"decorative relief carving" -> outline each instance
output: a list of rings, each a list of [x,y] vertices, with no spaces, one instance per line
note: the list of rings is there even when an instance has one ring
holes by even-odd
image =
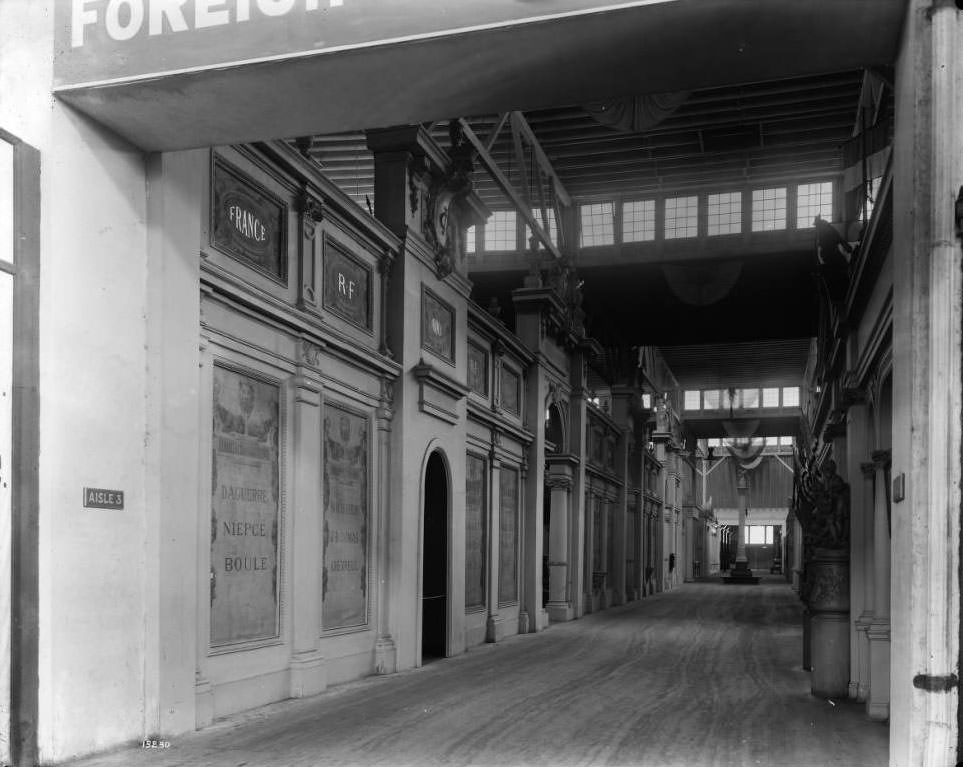
[[[427,160],[423,157],[416,157],[412,156],[409,160],[408,168],[409,205],[412,216],[416,213],[419,207],[421,194],[420,187],[428,173],[428,169]]]
[[[324,205],[322,201],[305,190],[301,192],[298,202],[299,211],[302,215],[302,219],[303,235],[305,239],[313,240],[316,234],[316,226],[324,220]]]
[[[807,601],[809,608],[815,612],[846,612],[849,608],[849,584],[848,563],[843,555],[832,558],[824,556],[826,552],[817,550],[815,559],[808,565],[808,597]]]
[[[303,363],[313,367],[319,367],[323,350],[321,346],[306,340],[301,340],[300,359]]]
[[[379,401],[380,407],[387,409],[391,408],[393,404],[395,388],[393,379],[384,376],[381,380],[381,388]]]

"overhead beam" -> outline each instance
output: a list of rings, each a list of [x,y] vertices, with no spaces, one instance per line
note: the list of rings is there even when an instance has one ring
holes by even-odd
[[[510,116],[510,112],[506,112],[501,114],[495,126],[485,143],[486,151],[491,152],[503,128],[508,121]]]
[[[551,162],[545,153],[530,126],[522,113],[517,111],[511,113],[512,128],[523,136],[532,147],[537,161],[543,171],[552,181],[556,197],[565,208],[571,206],[572,200],[554,169]]]
[[[464,118],[458,118],[464,136],[472,145],[478,153],[479,158],[501,190],[509,199],[548,252],[558,259],[562,257],[558,248],[532,214],[530,207],[516,189],[494,160],[482,141],[478,137]]]

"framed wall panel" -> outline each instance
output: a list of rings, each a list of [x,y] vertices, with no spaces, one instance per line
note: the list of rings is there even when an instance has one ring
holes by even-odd
[[[423,348],[451,364],[455,364],[455,310],[427,287],[422,286],[422,330],[421,339]]]
[[[288,278],[287,227],[287,206],[269,191],[215,153],[212,161],[210,243],[213,247],[285,286]]]
[[[500,605],[518,602],[518,572],[519,504],[519,472],[515,468],[503,466],[499,473],[499,492],[500,496],[499,515],[499,573],[498,596]]]
[[[214,368],[211,533],[211,648],[221,648],[278,638],[280,634],[279,603],[279,474],[280,389],[278,385],[246,371],[216,364]]]
[[[513,369],[503,364],[501,367],[500,382],[500,400],[502,409],[515,415],[521,415],[521,376]]]
[[[368,487],[369,448],[368,443],[368,417],[336,403],[324,404],[323,423],[323,512],[322,627],[325,631],[365,626],[368,621],[367,597],[369,494]]]
[[[465,513],[466,517],[465,580],[465,606],[468,611],[484,608],[486,604],[487,546],[487,466],[485,458],[469,453],[466,458],[466,490]]]
[[[489,369],[488,352],[476,343],[469,340],[467,350],[468,360],[467,382],[471,390],[485,398],[489,393]]]
[[[372,276],[371,269],[340,246],[331,237],[324,237],[323,256],[323,286],[322,295],[324,308],[329,310],[365,331],[371,332],[372,324]]]

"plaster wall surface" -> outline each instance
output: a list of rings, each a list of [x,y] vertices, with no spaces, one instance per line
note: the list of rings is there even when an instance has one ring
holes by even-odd
[[[466,373],[467,310],[464,298],[446,282],[438,280],[432,271],[415,255],[408,253],[401,256],[392,273],[389,319],[396,358],[405,366],[395,389],[395,416],[392,425],[392,435],[389,524],[391,528],[390,615],[391,632],[397,644],[399,670],[421,665],[420,647],[422,532],[425,470],[430,453],[437,448],[442,451],[448,472],[448,553],[428,552],[432,555],[446,555],[448,559],[448,654],[456,654],[464,649],[464,592],[466,408],[464,396],[453,404],[457,421],[453,424],[422,411],[422,388],[411,369],[422,360],[453,379],[464,381]],[[423,283],[454,309],[454,365],[449,364],[422,347],[422,287]]]
[[[146,526],[145,494],[146,174],[143,153],[51,98],[53,39],[53,2],[14,2],[0,8],[0,28],[17,32],[3,35],[0,62],[0,126],[35,146],[41,152],[40,401],[39,749],[42,761],[58,760],[143,736],[144,731]],[[123,490],[124,510],[84,509],[81,496],[84,486]]]

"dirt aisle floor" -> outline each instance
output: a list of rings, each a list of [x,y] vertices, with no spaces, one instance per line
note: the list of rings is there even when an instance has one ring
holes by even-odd
[[[623,765],[661,767],[755,766],[818,767],[829,765],[880,767],[888,763],[887,726],[867,720],[863,706],[844,700],[816,699],[809,693],[809,675],[801,669],[800,602],[782,579],[767,577],[758,587],[695,583],[569,623],[553,624],[545,633],[510,638],[416,670],[341,685],[313,698],[279,703],[223,720],[201,732],[171,738],[171,747],[165,751],[124,750],[74,763],[78,767],[145,765],[153,767],[366,766],[493,765]]]

